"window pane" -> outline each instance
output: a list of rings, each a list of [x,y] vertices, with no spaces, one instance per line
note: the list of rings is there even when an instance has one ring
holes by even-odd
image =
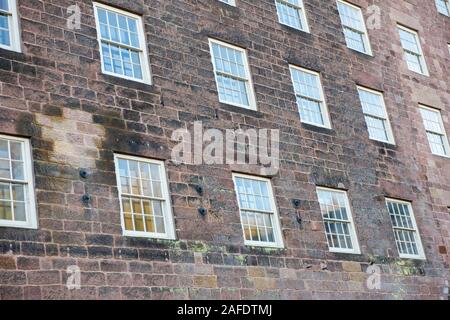
[[[9,46],[11,45],[9,29],[9,20],[7,15],[1,14],[0,15],[0,44],[7,46]]]
[[[322,95],[322,90],[319,75],[308,72],[292,67],[291,68],[291,72],[293,83],[295,93],[297,97],[297,104],[301,121],[323,126],[325,125],[325,114],[326,110]]]
[[[8,142],[7,140],[1,139],[0,140],[0,158],[3,159],[9,159]]]
[[[438,155],[445,156],[449,155],[450,149],[449,151],[447,137],[445,130],[442,125],[442,120],[441,115],[439,111],[421,107],[420,111],[426,131],[428,139],[432,153]]]
[[[343,25],[354,30],[364,33],[365,30],[364,25],[362,19],[361,21],[360,9],[341,2],[338,2],[338,8],[342,22]]]
[[[419,247],[418,232],[415,227],[413,221],[413,215],[409,204],[392,200],[387,200],[386,203],[389,214],[390,215],[396,244],[400,255],[418,256],[422,254],[419,251]]]
[[[423,73],[423,70],[420,59],[420,56],[416,54],[408,52],[405,52],[405,58],[408,65],[408,68],[413,71],[420,73]]]
[[[279,21],[284,24],[300,30],[305,30],[306,23],[302,4],[300,0],[276,0],[276,4]]]
[[[148,232],[155,233],[156,231],[154,217],[152,216],[145,216],[145,220],[146,230]]]
[[[0,9],[5,11],[9,11],[8,0],[0,0]]]
[[[425,63],[420,47],[417,34],[413,31],[408,31],[402,28],[398,28],[399,33],[402,46],[404,50],[404,55],[406,63],[407,61],[408,68],[412,71],[423,74],[427,73],[426,72],[426,67]]]
[[[295,92],[300,95],[307,97],[313,100],[321,100],[321,91],[319,79],[318,75],[310,73],[300,70],[296,69],[292,69],[294,85]]]
[[[364,33],[363,33],[344,27],[344,33],[346,40],[347,46],[352,49],[362,52],[366,52],[367,50],[364,43]]]
[[[22,149],[22,144],[17,142],[10,142],[10,145],[11,159],[16,160],[23,160]]]
[[[324,220],[324,224],[327,241],[330,248],[339,249],[354,250],[355,245],[352,239],[352,233],[354,233],[353,224],[349,217],[350,213],[350,208],[347,207],[346,194],[343,192],[331,191],[333,190],[318,189],[317,191],[321,212]]]
[[[0,13],[0,29],[8,32],[9,28],[9,22],[8,15],[4,14],[5,13]]]
[[[153,196],[158,198],[162,198],[162,186],[160,182],[154,181],[152,183],[153,192]]]
[[[6,183],[0,183],[0,200],[11,200],[10,188],[10,184]]]
[[[141,232],[145,232],[144,221],[143,216],[139,214],[140,215],[134,215],[135,229],[135,231]]]
[[[274,242],[273,227],[271,218],[271,214],[267,214],[248,211],[242,211],[241,216],[242,226],[244,230],[244,234],[247,241],[266,242]]]
[[[245,201],[239,203],[242,209],[247,209],[264,210],[259,208],[258,209],[258,204],[264,207],[264,199],[262,190],[264,190],[264,193],[267,193],[267,182],[263,181],[256,180],[252,180],[238,177],[236,180],[236,184],[239,186],[246,186],[243,188],[238,188],[237,192],[239,197],[238,198]],[[270,207],[268,211],[272,210]]]
[[[426,130],[429,131],[442,134],[445,132],[441,126],[441,122],[440,119],[441,117],[439,112],[428,109],[421,108],[420,110]]]
[[[102,52],[104,67],[106,71],[112,72],[129,77],[133,77],[135,78],[142,79],[141,65],[138,51],[134,51],[130,49],[120,47],[112,44],[102,43]]]
[[[12,212],[11,203],[10,201],[1,201],[0,199],[0,220],[13,220]]]
[[[386,125],[386,121],[382,119],[376,118],[370,116],[366,116],[365,118],[369,133],[370,138],[373,139],[384,141],[388,141],[389,139],[387,134]]]
[[[107,10],[102,9],[98,9],[99,22],[101,25],[101,35],[104,39],[111,40],[120,44],[140,48],[139,40],[137,34],[137,20],[133,18]]]
[[[268,181],[242,177],[234,177],[238,202],[241,214],[241,222],[244,233],[245,240],[248,241],[264,243],[276,243],[276,238],[274,232],[274,223],[273,225],[274,214],[272,205],[269,199],[269,191],[270,185]]]
[[[433,153],[439,155],[446,155],[446,151],[443,138],[445,138],[441,135],[429,132],[427,132],[427,136],[429,141],[432,152]]]
[[[24,163],[20,161],[13,161],[11,162],[12,166],[13,178],[15,180],[25,180]]]
[[[25,203],[23,202],[14,202],[14,211],[15,221],[19,221],[24,222],[26,221],[26,210]]]
[[[376,117],[381,118],[385,118],[386,116],[384,104],[382,95],[380,94],[373,93],[362,89],[358,89],[359,94],[364,113]]]
[[[343,27],[346,43],[348,47],[361,52],[365,53],[369,52],[367,32],[363,21],[361,9],[353,6],[349,4],[338,1],[338,9]]]
[[[122,206],[123,206],[122,208],[124,213],[132,213],[131,204],[131,199],[124,197],[122,200]]]
[[[390,129],[386,109],[385,107],[383,95],[381,94],[366,90],[362,88],[358,88],[358,91],[365,118],[369,133],[370,138],[373,139],[382,141],[393,142],[392,137],[389,136],[389,131]]]
[[[11,178],[10,167],[10,165],[9,160],[4,160],[0,159],[0,178],[4,178],[9,179]]]
[[[11,186],[12,190],[12,197],[14,201],[19,201],[24,202],[25,200],[25,187],[24,185],[14,184]]]
[[[5,220],[22,222],[21,227],[27,222],[27,212],[30,207],[28,196],[27,195],[30,182],[25,173],[26,164],[28,167],[30,159],[25,158],[24,150],[25,142],[0,137],[0,178],[9,180],[9,182],[0,182],[0,220]]]
[[[436,0],[436,3],[438,11],[439,12],[445,15],[450,16],[450,2],[447,0]]]
[[[249,73],[247,65],[245,63],[246,59],[245,52],[223,45],[213,42],[215,43],[211,43],[211,52],[214,63],[217,84],[220,101],[245,106],[250,106],[249,90],[251,90],[249,86]]]
[[[246,82],[244,81],[238,80],[225,76],[218,75],[217,78],[218,84],[219,96],[221,100],[234,103],[248,106],[249,104],[247,91],[246,86]]]
[[[144,49],[140,42],[138,34],[138,19],[106,9],[101,8],[97,8],[98,17],[100,28],[101,46],[103,66],[104,71],[114,73],[120,76],[139,80],[143,80],[142,59],[141,59]]]
[[[324,120],[322,114],[321,107],[321,103],[314,101],[309,100],[305,98],[297,98],[297,103],[299,110],[300,116],[303,121],[317,124],[322,125],[324,125]]]
[[[156,228],[156,232],[159,233],[165,233],[165,226],[164,219],[161,217],[156,217],[155,220]]]
[[[125,230],[130,231],[134,231],[133,220],[133,219],[131,214],[125,214],[124,216]]]
[[[128,177],[129,175],[128,164],[126,160],[120,159],[119,160],[119,172],[120,176],[124,177]]]
[[[121,195],[122,207],[122,214],[124,215],[125,231],[133,231],[152,234],[166,234],[165,217],[166,207],[165,203],[168,199],[163,200],[163,185],[161,179],[161,175],[162,169],[161,165],[133,159],[117,158],[120,175],[127,175],[131,177],[121,177],[120,181],[122,185]],[[127,192],[127,196],[123,195]],[[129,193],[133,194],[130,197]]]
[[[151,179],[155,181],[160,181],[161,179],[160,175],[159,166],[152,164],[150,165]]]
[[[141,189],[140,180],[135,178],[132,178],[130,179],[131,183],[131,188],[132,194],[136,195],[140,195],[142,194]]]
[[[409,51],[413,53],[420,54],[420,52],[416,39],[415,35],[413,33],[406,31],[402,29],[399,29],[400,36],[402,45],[404,49]]]

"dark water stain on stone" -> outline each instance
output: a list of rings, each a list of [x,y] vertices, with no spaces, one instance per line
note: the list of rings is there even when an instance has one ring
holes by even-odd
[[[160,159],[165,160],[170,158],[170,151],[168,147],[168,141],[162,137],[160,138],[150,137],[145,134],[142,134],[114,128],[105,128],[105,136],[102,148],[105,149],[114,150],[114,152],[133,155]]]
[[[341,172],[327,170],[326,168],[318,167],[316,166],[312,168],[310,177],[312,181],[315,185],[339,189],[345,189],[349,188],[350,184],[349,178],[345,173]]]

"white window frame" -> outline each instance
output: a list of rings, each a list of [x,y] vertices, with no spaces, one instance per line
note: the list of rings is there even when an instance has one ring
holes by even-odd
[[[311,98],[303,96],[296,92],[294,84],[294,78],[293,74],[292,69],[303,72],[311,74],[317,76],[321,97],[321,112],[324,120],[324,124],[322,125],[302,119],[300,111],[296,100],[296,104],[300,119],[301,122],[307,124],[314,126],[319,127],[330,129],[332,128],[331,123],[329,111],[327,105],[325,94],[320,73],[307,69],[293,65],[289,65],[290,69],[292,85],[293,85],[294,93],[296,97],[300,97],[305,98],[311,100]],[[315,101],[318,102],[320,101]]]
[[[118,198],[120,205],[120,216],[123,236],[170,240],[176,240],[175,226],[170,194],[168,185],[167,174],[164,161],[152,159],[115,153],[114,155],[114,159],[118,192]],[[142,162],[159,165],[161,174],[161,189],[163,197],[164,198],[158,199],[165,202],[166,212],[164,212],[165,234],[126,230],[122,200],[123,195],[121,185],[119,165],[119,159]],[[142,199],[142,197],[132,195],[129,197]]]
[[[419,50],[420,58],[419,60],[423,69],[423,73],[418,72],[410,69],[408,64],[406,60],[406,50],[401,42],[400,34],[399,32],[400,46],[402,47],[403,53],[403,60],[406,65],[407,69],[415,73],[420,74],[425,76],[429,76],[429,72],[426,61],[423,51],[418,32],[414,30],[399,24],[397,24],[397,28],[410,33],[414,35],[417,45]],[[414,53],[412,54],[416,54],[418,53]]]
[[[0,220],[0,227],[8,227],[30,229],[37,229],[38,227],[36,204],[33,167],[33,160],[32,156],[30,140],[29,139],[6,135],[0,135],[0,138],[7,140],[14,141],[22,144],[23,148],[23,156],[25,180],[20,181],[0,178],[0,182],[13,183],[19,183],[27,186],[26,220],[27,221],[20,221]]]
[[[93,2],[94,7],[94,11],[97,33],[97,38],[99,45],[99,49],[101,61],[101,67],[102,73],[108,75],[133,81],[152,85],[151,74],[147,44],[145,36],[144,26],[142,17],[138,15],[97,2]],[[122,44],[107,40],[103,40],[101,36],[100,22],[98,15],[98,9],[102,9],[114,12],[117,14],[123,15],[137,20],[138,37],[140,45],[140,49],[139,53],[141,64],[142,79],[140,79],[124,75],[119,74],[105,70],[103,57],[102,50],[102,42],[114,44],[120,47],[128,48],[128,46]],[[136,51],[136,48],[130,47],[135,51]]]
[[[450,1],[446,0],[435,0],[436,6],[438,13],[448,17],[450,17]],[[440,6],[439,8],[438,2],[440,1],[443,1],[445,6],[447,10],[447,13],[445,13],[439,10]]]
[[[334,248],[329,246],[329,245],[326,233],[325,224],[325,220],[333,221],[333,219],[324,219],[323,214],[320,207],[320,212],[321,216],[324,226],[325,239],[327,243],[330,252],[337,253],[343,253],[359,255],[361,253],[356,227],[353,216],[353,211],[349,201],[348,195],[347,191],[336,189],[324,187],[316,187],[316,192],[318,201],[320,206],[319,190],[320,191],[332,192],[339,193],[344,195],[346,209],[348,212],[348,221],[344,222],[350,224],[350,235],[353,247],[353,249]]]
[[[300,5],[294,5],[285,0],[275,0],[275,4],[277,12],[278,20],[280,24],[305,32],[310,33],[310,30],[305,7],[303,1],[304,0],[299,0]],[[283,3],[284,4],[295,9],[300,12],[299,17],[300,15],[300,21],[303,27],[303,30],[302,28],[298,28],[287,24],[281,21],[280,16],[279,10],[278,9],[277,2]]]
[[[337,0],[338,10],[342,25],[347,48],[373,57],[373,53],[370,40],[368,33],[364,16],[361,7],[357,6],[345,1],[341,0]],[[344,25],[339,9],[339,3],[341,3],[348,6],[358,10],[363,28],[365,29],[363,30],[355,30],[349,26]],[[345,27],[353,30],[359,33],[363,31],[363,41],[364,45],[367,49],[367,51],[362,51],[349,47],[347,43],[347,39],[345,35],[345,30],[344,32]]]
[[[271,180],[269,179],[251,175],[236,173],[232,174],[235,192],[236,197],[239,209],[239,217],[245,246],[255,247],[278,248],[284,248],[284,244],[281,229],[278,210],[274,196]],[[274,238],[275,242],[266,242],[252,241],[246,240],[245,233],[242,222],[242,216],[240,203],[237,185],[236,178],[240,178],[252,180],[261,181],[267,183],[268,185],[269,198],[273,213],[272,222],[273,220],[273,228]]]
[[[236,6],[236,1],[234,0],[217,0],[220,2],[227,4],[231,6]]]
[[[397,229],[403,229],[393,226],[388,207],[388,202],[391,202],[406,205],[408,208],[410,214],[412,225],[413,223],[414,230],[406,229],[415,232],[416,236],[416,243],[419,254],[417,255],[401,254],[399,248],[398,250],[397,242],[394,234],[394,239],[396,243],[397,252],[399,253],[400,258],[409,259],[426,260],[426,256],[424,250],[422,242],[419,228],[418,228],[411,202],[396,199],[392,198],[385,198],[386,207],[389,217],[390,223],[391,221],[392,230]]]
[[[211,59],[213,66],[215,79],[217,91],[219,91],[219,84],[217,80],[217,74],[222,72],[217,71],[213,49],[213,44],[217,44],[223,46],[239,51],[243,54],[243,60],[246,73],[247,79],[238,78],[239,80],[248,82],[246,86],[249,104],[249,106],[237,103],[222,100],[218,92],[218,96],[219,102],[229,105],[240,107],[246,109],[257,110],[257,106],[255,93],[253,83],[247,52],[247,50],[240,47],[235,46],[225,42],[211,38],[209,38],[209,47],[210,51]]]
[[[372,140],[378,141],[394,145],[396,144],[392,128],[387,110],[383,93],[375,90],[370,89],[366,87],[361,86],[357,86],[357,90],[359,91],[360,90],[368,92],[377,95],[381,97],[382,105],[384,112],[385,118],[381,120],[385,120],[385,125],[386,133],[388,140],[383,140],[370,137],[370,132],[368,137]],[[370,115],[372,114],[367,114],[368,116],[380,118],[378,116]],[[363,109],[363,113],[365,117],[367,115],[366,114]],[[360,100],[362,106],[362,102],[360,98]]]
[[[446,129],[443,122],[441,110],[423,105],[419,103],[419,113],[421,108],[433,112],[437,113],[439,117],[439,122],[442,129],[442,132],[438,133],[439,132],[432,132],[432,133],[441,135],[443,137],[444,143],[444,148],[446,153],[445,155],[434,153],[433,153],[430,142],[427,135],[427,139],[431,151],[434,155],[443,157],[450,158],[450,145],[446,130]],[[422,119],[422,123],[424,126],[426,134],[430,131],[425,128],[424,120],[422,114],[420,114],[420,115]]]
[[[10,39],[10,46],[5,45],[0,43],[0,48],[8,50],[17,52],[21,52],[21,42],[19,22],[17,6],[16,0],[7,0],[8,2],[9,11],[0,11],[8,16],[9,33]]]

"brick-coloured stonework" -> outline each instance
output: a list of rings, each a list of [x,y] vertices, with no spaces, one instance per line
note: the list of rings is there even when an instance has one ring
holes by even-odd
[[[18,0],[23,53],[0,50],[0,133],[32,138],[39,229],[29,230],[0,227],[0,299],[202,299],[316,299],[320,298],[341,299],[448,299],[450,224],[450,159],[431,155],[418,107],[419,103],[440,108],[448,134],[450,129],[450,19],[437,13],[434,0],[374,1],[381,8],[381,29],[368,30],[374,57],[362,55],[346,47],[335,1],[304,0],[311,33],[301,32],[278,24],[274,0],[237,0],[237,8],[212,0],[165,0],[101,1],[143,16],[151,66],[153,85],[146,85],[102,75],[92,2],[87,0]],[[283,250],[250,248],[244,244],[230,166],[176,165],[170,161],[171,135],[175,129],[192,126],[197,119],[206,126],[220,129],[255,128],[280,129],[280,172],[271,178],[278,207],[285,246]],[[113,152],[166,160],[178,241],[168,241],[122,237]],[[247,49],[259,111],[249,111],[219,103],[208,45],[209,36]],[[358,255],[329,253],[315,190],[317,185],[348,190],[362,253]],[[320,71],[333,129],[318,129],[300,123],[288,63]],[[422,261],[399,259],[384,200],[384,196],[412,201],[427,259]],[[383,91],[397,146],[389,146],[369,139],[356,88],[356,84]],[[406,69],[396,23],[417,29],[431,77],[418,75]],[[372,262],[382,267],[381,290],[368,290],[366,269]],[[77,2],[82,13],[81,30],[71,30],[66,27],[67,7]],[[66,289],[67,268],[76,264],[81,270],[81,290]],[[373,1],[353,0],[367,16],[367,8]],[[209,209],[205,219],[198,215],[199,206]],[[194,187],[199,184],[205,187],[204,196],[199,196]],[[79,176],[80,167],[91,173],[86,180]],[[87,205],[81,200],[84,193],[93,197]],[[301,200],[299,209],[293,208],[292,199]],[[256,168],[248,167],[246,173],[257,173]],[[303,225],[297,223],[297,214],[303,218]]]

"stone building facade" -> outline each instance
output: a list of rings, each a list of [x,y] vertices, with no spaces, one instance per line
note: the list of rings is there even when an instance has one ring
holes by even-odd
[[[17,0],[19,50],[0,49],[0,136],[21,137],[30,142],[36,211],[35,229],[0,225],[0,299],[393,299],[448,299],[450,232],[450,158],[432,154],[418,105],[439,109],[444,127],[450,135],[450,18],[437,11],[435,0],[382,1],[352,0],[366,20],[372,56],[347,48],[336,0],[302,0],[310,32],[304,32],[280,23],[274,0],[236,0],[235,6],[216,0],[110,0],[98,1],[142,17],[152,83],[138,82],[103,73],[93,3],[89,0]],[[196,165],[174,163],[171,158],[174,130],[193,127],[194,121],[201,121],[205,127],[221,129],[280,129],[280,171],[270,176],[283,244],[280,249],[245,245],[232,173],[236,172],[260,176],[258,166]],[[114,154],[161,160],[165,163],[176,241],[123,235]],[[208,39],[216,39],[246,50],[255,98],[256,111],[219,102]],[[333,252],[329,249],[316,187],[346,190],[361,254]],[[319,72],[332,128],[320,128],[300,121],[289,64]],[[425,260],[400,258],[385,198],[399,199],[411,204],[423,246]],[[370,140],[357,86],[382,92],[396,144]],[[398,25],[416,30],[429,75],[411,71],[405,62]],[[70,289],[66,285],[73,273],[80,269],[80,288]],[[76,7],[80,8],[80,27],[76,28]],[[199,215],[199,207],[207,210],[206,216]]]

